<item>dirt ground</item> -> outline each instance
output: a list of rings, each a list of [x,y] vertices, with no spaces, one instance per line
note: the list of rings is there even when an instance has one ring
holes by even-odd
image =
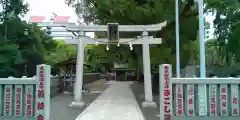
[[[86,106],[80,109],[72,108],[68,108],[68,106],[73,100],[73,95],[67,94],[62,94],[58,96],[52,98],[51,101],[51,120],[75,120],[75,119],[80,113],[84,111],[86,107],[90,104],[98,97],[102,90],[103,92],[108,86],[106,83],[105,85],[106,81],[104,80],[100,80],[86,86],[89,88],[90,88],[90,93],[88,92],[84,92],[83,95],[83,101],[85,102]]]

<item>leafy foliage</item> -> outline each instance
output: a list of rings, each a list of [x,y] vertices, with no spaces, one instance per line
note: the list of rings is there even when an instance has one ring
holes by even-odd
[[[15,51],[15,55],[13,56],[19,56],[21,57],[16,57],[16,61],[22,61],[20,62],[16,62],[19,64],[15,66],[15,62],[7,61],[5,61],[10,63],[5,63],[6,65],[8,64],[12,66],[10,67],[5,69],[10,69],[10,68],[14,69],[15,73],[10,74],[13,76],[21,76],[25,73],[27,72],[29,76],[35,75],[36,67],[36,65],[44,63],[43,59],[47,51],[51,50],[56,47],[55,43],[50,36],[47,36],[44,31],[41,31],[39,27],[34,24],[27,24],[26,22],[22,21],[18,18],[12,18],[12,19],[4,21],[0,26],[0,35],[2,39],[1,46],[7,46],[4,44],[10,45],[8,49],[8,47],[2,48],[2,53],[3,51],[5,55],[11,54],[10,55],[12,54],[6,51],[11,48],[11,49]],[[27,29],[27,34],[23,32]],[[9,56],[5,56],[5,58],[9,59]],[[25,71],[25,66],[27,66],[26,70]]]
[[[16,72],[12,65],[13,64],[19,64],[23,63],[23,59],[20,52],[18,50],[16,44],[10,43],[5,39],[1,36],[0,45],[1,46],[0,49],[0,69],[1,77],[7,77],[11,74],[14,74]]]
[[[168,63],[175,64],[175,2],[170,0],[120,0],[89,0],[88,2],[80,3],[76,0],[66,0],[66,3],[74,8],[75,8],[77,14],[84,17],[86,23],[92,22],[95,24],[106,24],[110,22],[117,22],[120,24],[130,25],[131,24],[143,24],[143,25],[160,23],[166,20],[168,21],[167,26],[162,28],[162,30],[156,33],[149,33],[152,35],[163,39],[163,45],[153,45],[151,48],[151,63],[153,67],[156,66],[161,63]],[[181,68],[188,64],[191,58],[198,58],[190,56],[192,55],[190,48],[196,48],[192,41],[196,40],[198,25],[197,13],[195,5],[193,0],[189,0],[184,2],[182,0],[180,3],[180,34],[181,46],[180,44],[181,52]],[[116,55],[110,54],[117,58],[119,58],[115,56],[124,56],[119,60],[123,61],[127,61],[131,64],[130,66],[140,69],[142,68],[142,60],[141,46],[137,44],[132,52],[126,47],[117,48],[112,46],[109,52],[120,55]],[[136,37],[137,34],[133,33],[129,35],[121,32],[121,37]],[[87,7],[84,10],[82,6]],[[192,47],[185,47],[190,45]],[[124,52],[124,55],[120,54]],[[121,60],[123,58],[125,60]]]
[[[36,75],[36,65],[44,63],[44,57],[48,52],[56,47],[56,43],[51,39],[53,38],[45,34],[45,31],[40,30],[40,28],[35,24],[29,24],[21,20],[19,16],[23,16],[27,12],[28,8],[28,4],[24,4],[22,0],[2,0],[1,3],[3,9],[0,14],[0,18],[2,21],[0,25],[0,63],[0,77],[6,77],[11,76],[20,77],[24,75],[31,76]]]
[[[28,4],[23,2],[25,1],[23,0],[1,0],[0,3],[1,4],[3,9],[0,13],[0,19],[1,21],[9,19],[9,17],[13,17],[17,18],[20,14],[20,16],[24,16],[28,11]]]
[[[76,45],[72,45],[61,43],[61,41],[57,40],[57,44],[55,48],[48,52],[48,53],[45,57],[45,62],[51,65],[54,65],[63,61],[67,60],[71,58],[76,58],[76,54],[77,50]]]
[[[226,65],[231,65],[232,63],[232,58],[236,58],[236,61],[239,62],[240,58],[240,54],[238,48],[238,47],[240,44],[240,40],[238,36],[240,32],[240,26],[239,22],[240,18],[240,10],[239,12],[240,1],[238,0],[207,0],[206,8],[208,12],[211,12],[216,14],[216,17],[214,21],[215,29],[215,35],[217,36],[217,40],[219,43],[219,47],[218,52],[222,54],[220,55],[224,60]]]

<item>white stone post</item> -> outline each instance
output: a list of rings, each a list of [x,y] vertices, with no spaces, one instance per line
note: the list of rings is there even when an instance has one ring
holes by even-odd
[[[77,56],[76,73],[76,78],[74,86],[74,100],[69,106],[69,107],[73,107],[82,108],[84,105],[85,104],[83,100],[82,99],[82,91],[83,81],[83,77],[84,71],[83,73],[84,61],[84,39],[83,35],[84,37],[84,32],[80,32],[79,35],[78,39],[77,52]]]
[[[145,100],[142,104],[143,107],[157,107],[156,103],[154,101],[153,103],[152,88],[151,74],[150,57],[150,52],[149,43],[147,43],[148,39],[149,39],[148,34],[147,32],[143,32],[142,36],[144,37],[142,39],[143,43],[142,41],[143,55],[143,61],[144,83]]]
[[[172,110],[172,68],[170,64],[163,64],[159,66],[159,94],[160,110],[160,120],[171,120]]]
[[[51,67],[48,65],[41,64],[43,65],[37,65],[37,79],[36,77],[37,82],[36,87],[36,92],[37,96],[35,106],[36,104],[35,110],[36,108],[36,119],[39,119],[50,120],[50,79]],[[31,109],[30,110],[31,112]]]

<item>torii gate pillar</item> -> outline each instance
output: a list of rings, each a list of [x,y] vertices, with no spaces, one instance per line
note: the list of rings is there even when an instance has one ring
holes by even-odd
[[[157,107],[156,103],[154,101],[153,103],[152,88],[151,71],[150,56],[150,52],[149,43],[147,42],[150,38],[151,39],[148,35],[148,32],[144,32],[143,31],[142,36],[145,36],[142,39],[143,43],[142,41],[142,47],[143,53],[142,51],[143,57],[143,64],[144,80],[144,86],[145,100],[142,104],[143,107]]]
[[[82,108],[85,104],[83,100],[82,99],[82,92],[83,80],[84,70],[83,72],[84,64],[84,40],[85,38],[80,36],[84,36],[84,32],[79,32],[78,42],[77,47],[77,55],[76,72],[76,78],[74,86],[74,100],[69,106],[69,107]]]
[[[152,36],[148,36],[148,32],[153,32],[161,30],[162,27],[166,26],[167,22],[166,21],[158,24],[148,25],[120,25],[119,27],[119,31],[126,32],[143,32],[141,38],[137,39],[140,41],[132,41],[131,44],[142,44],[143,52],[143,58],[144,78],[145,100],[142,104],[143,107],[157,107],[156,103],[154,101],[153,103],[152,89],[151,72],[150,55],[149,44],[161,44],[161,39],[159,38],[153,38]],[[74,100],[70,106],[75,107],[82,107],[84,106],[84,102],[82,100],[82,93],[83,77],[84,71],[83,73],[84,57],[84,43],[85,45],[87,40],[90,45],[91,44],[93,43],[88,40],[85,39],[90,39],[82,36],[84,36],[84,32],[108,31],[108,27],[105,25],[93,25],[95,26],[78,25],[76,28],[76,25],[68,25],[64,27],[67,31],[74,32],[80,32],[78,35],[78,51],[77,56],[76,75],[76,79],[74,93]],[[97,42],[95,41],[94,45]]]

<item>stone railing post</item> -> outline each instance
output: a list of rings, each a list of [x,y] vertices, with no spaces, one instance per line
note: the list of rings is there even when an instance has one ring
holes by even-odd
[[[40,119],[45,120],[50,120],[50,77],[51,69],[49,65],[38,65],[37,68],[37,78],[36,78],[38,82],[37,81],[36,90],[36,116],[38,120]]]

